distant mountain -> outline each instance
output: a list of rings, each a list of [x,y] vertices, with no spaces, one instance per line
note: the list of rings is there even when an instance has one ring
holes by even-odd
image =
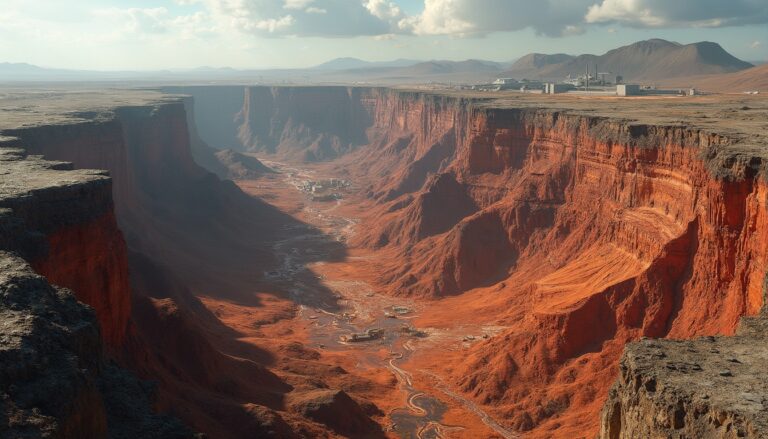
[[[749,91],[758,91],[762,94],[768,94],[768,64],[764,64],[752,68],[732,73],[713,75],[694,76],[670,81],[669,84],[676,86],[694,87],[705,91],[714,92],[737,93]]]
[[[421,62],[417,60],[399,59],[390,61],[376,62],[372,62],[350,57],[346,57],[342,58],[337,58],[316,66],[311,69],[315,70],[336,71],[370,68],[404,67],[416,64]]]
[[[16,63],[0,62],[0,74],[4,73],[9,74],[37,73],[45,71],[45,69],[41,67],[26,63]]]
[[[503,69],[501,64],[487,61],[476,60],[456,61],[440,61],[436,60],[432,61],[423,62],[406,67],[395,69],[391,69],[386,72],[388,76],[401,77],[423,77],[439,75],[470,74],[493,74],[501,72]]]
[[[443,74],[466,73],[496,73],[502,71],[502,64],[487,61],[477,60],[467,60],[465,61],[430,61],[417,64],[402,69],[397,73],[403,73],[413,75],[426,75]]]
[[[702,42],[684,45],[660,39],[651,39],[614,49],[602,55],[585,54],[577,56],[572,56],[561,54],[551,55],[533,54],[527,55],[516,62],[507,73],[511,76],[548,79],[562,79],[569,75],[576,76],[584,74],[587,65],[593,74],[596,68],[601,72],[610,72],[614,75],[620,75],[629,80],[662,80],[668,78],[696,75],[729,73],[750,68],[752,64],[739,60],[724,50],[718,43]]]
[[[561,64],[573,60],[575,57],[571,55],[563,54],[550,54],[532,53],[522,57],[511,65],[510,70],[515,71],[518,76],[525,77],[530,77],[538,76],[540,70],[548,67]]]

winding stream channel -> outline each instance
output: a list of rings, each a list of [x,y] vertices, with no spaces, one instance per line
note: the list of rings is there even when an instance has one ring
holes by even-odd
[[[416,348],[414,340],[419,337],[429,337],[428,333],[412,327],[408,322],[419,315],[420,305],[411,300],[381,295],[363,280],[337,280],[320,278],[307,267],[311,264],[321,264],[324,257],[333,258],[333,253],[343,251],[345,242],[352,234],[357,223],[354,219],[346,218],[334,212],[344,202],[343,198],[330,201],[315,201],[306,191],[304,183],[318,178],[314,172],[282,163],[261,159],[264,164],[277,171],[288,187],[294,188],[305,196],[301,219],[309,223],[305,226],[295,226],[291,237],[274,244],[274,252],[281,262],[280,269],[265,274],[290,292],[291,297],[300,307],[299,318],[305,319],[311,327],[310,339],[314,345],[327,350],[356,350],[356,356],[373,367],[389,369],[398,381],[399,388],[404,394],[405,406],[391,410],[388,415],[391,431],[403,438],[431,439],[449,437],[451,432],[462,431],[464,427],[444,424],[443,417],[448,408],[440,399],[419,388],[412,373],[402,367]],[[440,391],[476,416],[502,438],[513,438],[518,436],[499,424],[472,402],[442,387]],[[382,329],[382,335],[367,341],[347,342],[342,340],[352,334],[362,334],[370,329]],[[383,347],[389,351],[389,359],[383,360],[378,354]]]

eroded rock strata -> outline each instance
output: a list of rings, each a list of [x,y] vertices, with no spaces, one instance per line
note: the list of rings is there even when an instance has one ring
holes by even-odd
[[[755,315],[763,305],[762,286],[766,270],[766,228],[763,136],[733,127],[761,113],[747,106],[731,110],[705,103],[719,118],[717,123],[693,117],[694,109],[671,103],[662,114],[617,103],[591,106],[573,101],[491,100],[396,90],[332,88],[319,89],[245,88],[243,109],[238,114],[241,149],[267,152],[289,160],[323,160],[333,156],[313,154],[320,145],[331,145],[335,154],[347,152],[338,169],[368,183],[369,216],[353,244],[387,252],[379,272],[382,288],[396,295],[439,297],[470,293],[489,303],[470,308],[487,316],[493,306],[506,329],[502,334],[477,344],[451,368],[454,384],[517,429],[536,435],[570,435],[597,430],[598,416],[625,343],[640,337],[688,338],[702,335],[733,334],[742,315]],[[313,110],[323,97],[334,119]],[[355,117],[344,118],[354,108]]]
[[[381,291],[434,303],[425,324],[481,318],[499,328],[493,336],[470,343],[467,349],[414,358],[419,369],[437,376],[508,427],[535,437],[605,436],[759,434],[763,424],[756,411],[766,394],[756,385],[748,405],[727,409],[730,400],[712,396],[703,403],[698,388],[687,385],[689,363],[718,374],[713,381],[724,393],[739,394],[750,382],[729,379],[749,376],[736,365],[724,376],[706,343],[737,357],[747,355],[743,347],[756,342],[760,325],[749,325],[751,335],[733,335],[741,318],[761,311],[766,268],[766,222],[765,137],[755,129],[766,108],[710,106],[719,119],[698,117],[686,104],[665,104],[665,116],[618,101],[595,105],[554,99],[545,104],[529,98],[492,100],[471,96],[372,88],[322,87],[184,87],[165,90],[190,94],[195,99],[154,97],[137,104],[106,105],[54,122],[8,127],[2,132],[17,139],[6,143],[47,159],[71,161],[78,168],[108,169],[114,183],[101,174],[88,174],[96,191],[52,194],[81,215],[69,222],[66,209],[8,207],[24,214],[8,224],[8,230],[38,232],[5,234],[6,245],[52,282],[69,288],[96,311],[107,353],[140,375],[159,381],[159,406],[214,437],[237,437],[241,434],[291,436],[382,435],[383,414],[371,402],[386,386],[329,364],[329,359],[310,348],[261,334],[262,323],[241,322],[227,313],[266,299],[281,304],[282,296],[255,296],[249,291],[270,288],[262,275],[275,266],[274,243],[303,224],[201,168],[199,163],[223,177],[250,178],[269,171],[240,153],[248,151],[294,163],[331,161],[328,167],[364,186],[359,196],[362,225],[349,246],[382,255],[371,277]],[[294,318],[296,308],[286,303],[256,321],[270,323]],[[715,341],[634,341],[643,337],[685,339],[712,335]],[[681,367],[659,369],[658,351]],[[354,413],[354,422],[339,425],[336,411]],[[333,248],[333,260],[344,260],[345,248]],[[209,146],[237,150],[222,155]],[[736,358],[742,366],[758,360]],[[215,315],[207,303],[220,304]]]
[[[764,365],[768,357],[766,349],[766,334],[768,319],[762,316],[744,319],[736,335],[732,337],[708,337],[682,341],[647,339],[627,345],[620,364],[620,376],[610,392],[601,416],[600,438],[611,439],[647,437],[690,438],[763,438],[768,435],[768,413],[765,409],[768,379]]]
[[[299,407],[287,409],[286,394],[293,400],[320,389],[356,385],[364,389],[371,384],[340,369],[333,384],[315,377],[317,369],[332,368],[321,362],[292,359],[291,354],[275,358],[272,353],[239,341],[240,334],[223,325],[200,300],[201,295],[225,302],[257,304],[260,299],[249,293],[258,287],[263,272],[276,264],[270,247],[300,222],[239,190],[233,183],[221,180],[195,163],[195,129],[187,125],[186,100],[153,93],[128,92],[124,95],[51,93],[40,101],[24,96],[35,109],[22,123],[11,121],[1,126],[5,145],[50,159],[73,162],[68,167],[106,169],[95,174],[107,181],[100,192],[57,194],[35,212],[51,226],[50,234],[38,236],[40,250],[27,256],[40,273],[70,287],[78,299],[94,307],[102,327],[109,357],[144,378],[157,382],[155,408],[178,416],[197,430],[215,437],[269,436],[286,437],[333,437],[333,427],[303,416]],[[381,429],[368,413],[358,410],[359,422],[373,438],[381,435]],[[286,305],[273,320],[291,319],[295,304]],[[66,222],[66,212],[77,212],[84,203],[83,218],[75,223]],[[345,406],[356,406],[358,402],[348,399]],[[277,376],[275,369],[289,370]],[[208,147],[198,143],[198,152]]]
[[[2,148],[0,154],[3,172],[0,178],[0,295],[0,324],[0,386],[3,421],[0,425],[0,436],[9,438],[78,437],[171,437],[182,438],[193,436],[178,420],[152,413],[153,389],[111,362],[104,353],[102,340],[113,350],[124,336],[130,296],[120,297],[125,292],[120,280],[127,276],[124,245],[112,215],[111,180],[101,171],[74,171],[68,163],[49,162],[27,156],[22,150]],[[87,270],[96,280],[107,279],[104,283],[86,286],[78,298],[93,303],[94,309],[77,301],[70,290],[50,285],[51,278],[80,288],[86,275],[74,275],[74,264],[82,264],[78,270]],[[97,321],[111,323],[101,335]],[[66,255],[72,260],[60,259],[60,267],[50,262]],[[48,280],[33,271],[33,266],[47,274]],[[74,235],[83,240],[63,238]],[[109,276],[114,276],[117,282],[109,282]],[[107,256],[116,251],[117,259]]]

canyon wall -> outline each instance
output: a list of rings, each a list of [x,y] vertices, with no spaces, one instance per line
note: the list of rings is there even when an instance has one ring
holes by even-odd
[[[310,397],[328,385],[307,374],[279,371],[275,364],[290,367],[255,347],[246,347],[198,299],[206,296],[234,304],[259,302],[252,292],[275,262],[270,245],[299,222],[201,168],[194,160],[214,153],[206,145],[225,146],[295,161],[331,160],[338,173],[362,185],[366,212],[351,244],[387,254],[377,269],[378,288],[391,294],[432,299],[462,299],[468,309],[447,310],[463,318],[481,316],[502,330],[433,366],[448,382],[506,424],[533,437],[570,437],[602,431],[607,438],[674,430],[709,433],[719,428],[748,432],[756,429],[748,411],[728,411],[720,399],[705,406],[693,396],[636,387],[654,373],[641,359],[659,354],[657,345],[631,345],[620,364],[625,345],[642,337],[683,338],[734,334],[741,316],[757,314],[763,305],[763,281],[766,273],[765,158],[723,134],[680,124],[634,122],[572,109],[543,108],[448,95],[374,88],[230,87],[219,98],[214,87],[189,87],[182,90],[203,98],[189,114],[190,100],[172,98],[81,114],[76,120],[2,131],[11,136],[8,163],[33,163],[28,154],[73,162],[75,168],[108,169],[112,180],[99,172],[65,171],[82,185],[65,177],[49,192],[44,173],[64,172],[68,165],[54,163],[9,177],[8,189],[23,177],[34,189],[3,198],[1,245],[8,253],[9,292],[27,284],[70,317],[50,315],[17,297],[7,312],[30,321],[70,322],[53,329],[55,352],[73,360],[62,373],[73,392],[54,406],[42,406],[41,398],[12,415],[21,422],[37,422],[31,407],[42,407],[51,428],[101,436],[110,426],[128,422],[110,415],[111,394],[100,382],[114,371],[101,354],[94,319],[98,319],[109,355],[159,384],[159,408],[176,413],[195,427],[219,437],[278,434],[287,437],[330,428],[301,418],[288,402]],[[94,308],[93,313],[32,272],[32,268]],[[21,344],[8,338],[9,356],[2,370],[12,370]],[[731,338],[715,338],[716,349],[743,353]],[[659,376],[659,389],[680,389],[678,377]],[[12,387],[15,377],[2,386],[13,401],[29,401]],[[42,371],[22,377],[37,392]],[[702,361],[683,359],[685,371]],[[189,120],[206,121],[194,130]],[[730,375],[743,373],[732,365]]]
[[[101,171],[73,170],[69,163],[44,161],[37,157],[30,157],[21,149],[0,147],[3,172],[0,178],[0,310],[2,325],[0,365],[0,390],[3,394],[1,436],[6,437],[177,437],[190,437],[191,433],[176,420],[152,413],[152,389],[109,361],[102,348],[104,342],[111,352],[124,340],[130,297],[126,289],[127,273],[125,246],[112,214],[111,180]],[[50,283],[78,288],[77,298],[92,304],[91,308],[77,301],[70,290]]]
[[[193,427],[214,437],[270,436],[285,437],[331,435],[323,420],[312,422],[287,403],[300,397],[295,395],[331,387],[311,372],[275,373],[277,358],[257,345],[241,342],[239,333],[226,326],[201,302],[200,297],[258,308],[261,298],[256,296],[264,272],[276,267],[271,245],[299,226],[311,233],[318,233],[259,199],[244,194],[230,181],[223,181],[194,162],[206,146],[189,123],[189,100],[165,97],[159,94],[138,102],[77,113],[75,118],[3,130],[3,134],[14,138],[6,143],[51,160],[70,160],[70,167],[106,169],[111,177],[102,189],[103,204],[91,203],[82,212],[100,211],[71,225],[62,219],[64,211],[55,207],[69,200],[76,212],[79,204],[96,196],[83,193],[51,197],[50,210],[38,212],[52,224],[66,227],[41,238],[40,250],[29,255],[39,273],[71,288],[79,300],[93,306],[106,334],[120,334],[106,339],[110,344],[110,357],[140,376],[157,382],[157,409],[177,416]],[[360,424],[380,431],[367,412],[359,411]],[[328,367],[302,359],[302,367]],[[124,306],[113,306],[112,297],[119,299]],[[293,310],[289,308],[283,318],[290,318]],[[132,413],[130,406],[125,408],[126,417]]]
[[[390,252],[380,268],[381,288],[392,294],[436,298],[472,292],[489,301],[506,331],[478,344],[451,369],[455,385],[515,428],[535,436],[566,435],[598,430],[599,413],[626,343],[641,337],[688,338],[703,335],[733,335],[742,315],[755,315],[763,305],[762,285],[766,270],[765,158],[726,135],[679,123],[655,123],[592,115],[584,111],[509,104],[437,94],[369,88],[246,88],[239,135],[247,149],[299,161],[340,157],[337,170],[366,185],[370,213],[352,244]]]

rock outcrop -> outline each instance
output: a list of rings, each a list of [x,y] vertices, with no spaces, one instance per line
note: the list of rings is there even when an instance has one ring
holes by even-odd
[[[72,170],[71,164],[44,161],[16,149],[0,148],[0,161],[4,169],[0,181],[0,349],[1,436],[11,438],[147,437],[162,438],[185,438],[193,435],[175,419],[155,414],[152,409],[153,389],[110,362],[104,353],[103,342],[113,351],[124,337],[130,298],[123,286],[121,276],[126,276],[125,247],[112,215],[111,181],[102,171]],[[49,284],[51,278],[77,286],[84,293],[77,298],[93,302],[94,309],[77,301],[71,291]],[[27,260],[38,261],[34,266],[52,276],[47,279],[34,272]],[[105,337],[100,337],[99,322],[107,323]],[[88,274],[103,282],[87,284]],[[101,228],[97,231],[86,230],[96,226]],[[81,273],[74,272],[79,262]],[[109,282],[113,274],[118,282]],[[58,259],[62,266],[50,262]],[[115,256],[108,254],[123,251]],[[58,258],[69,256],[72,260]]]
[[[708,337],[691,340],[654,340],[648,339],[628,344],[620,363],[620,376],[610,392],[601,416],[600,438],[611,439],[650,437],[685,438],[765,438],[768,434],[768,379],[764,365],[768,355],[766,344],[768,326],[766,316],[744,319],[736,337]]]

